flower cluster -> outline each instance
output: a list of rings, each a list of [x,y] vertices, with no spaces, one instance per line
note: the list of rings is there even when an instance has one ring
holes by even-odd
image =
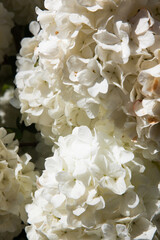
[[[68,2],[61,0],[57,2],[53,0],[45,0],[45,6],[47,10],[43,11],[37,8],[38,22],[31,22],[30,29],[34,35],[32,38],[27,38],[22,41],[22,46],[18,60],[18,71],[15,82],[18,89],[18,93],[21,106],[21,113],[26,124],[36,123],[37,129],[41,131],[42,135],[53,141],[57,135],[65,135],[71,132],[74,127],[78,126],[85,125],[92,129],[96,121],[106,116],[116,123],[117,120],[121,114],[121,121],[117,122],[124,128],[128,123],[134,125],[134,131],[128,130],[128,135],[135,140],[140,141],[140,145],[147,141],[150,150],[150,154],[154,155],[159,144],[159,137],[157,134],[160,124],[159,109],[159,73],[159,56],[160,22],[158,16],[159,5],[158,1],[147,1],[141,2],[135,1],[83,1],[73,0]]]
[[[2,0],[0,4],[2,19],[0,26],[0,62],[1,66],[0,77],[4,85],[0,91],[0,127],[5,126],[8,131],[15,132],[22,148],[19,152],[18,142],[13,140],[14,133],[7,134],[5,128],[0,128],[0,197],[1,201],[0,212],[0,239],[12,240],[25,227],[26,235],[29,240],[82,240],[86,239],[95,240],[156,240],[160,239],[160,116],[160,4],[159,0],[19,0]],[[16,63],[17,69],[16,76],[12,74],[16,70],[13,61],[15,54],[11,52],[10,44],[15,45],[15,51],[19,52]],[[20,123],[9,103],[12,97],[12,104],[20,110],[21,116]],[[32,36],[22,38],[26,33],[26,25],[32,20],[29,27]],[[34,170],[35,166],[42,173],[39,178]],[[11,87],[10,82],[14,77],[15,90]],[[22,37],[21,49],[16,41]],[[14,42],[12,40],[11,30],[14,21],[15,26],[12,31]],[[15,126],[11,115],[15,115]],[[29,152],[20,157],[20,153]]]
[[[33,199],[33,203],[26,207],[29,216],[28,221],[31,225],[26,228],[27,235],[28,239],[69,239],[97,239],[116,240],[117,238],[126,240],[133,239],[140,239],[151,240],[156,232],[156,228],[151,221],[160,203],[159,199],[160,195],[158,184],[160,180],[159,170],[154,164],[147,162],[143,158],[124,147],[124,143],[116,139],[113,132],[113,126],[109,123],[98,126],[92,133],[87,126],[78,127],[73,130],[72,134],[65,137],[60,137],[58,141],[59,148],[56,150],[53,157],[46,159],[44,172],[38,180],[38,188]],[[150,177],[150,166],[154,176]]]
[[[31,201],[31,192],[35,189],[36,172],[34,172],[34,164],[30,162],[31,157],[27,153],[20,157],[17,153],[18,151],[18,142],[13,140],[14,134],[8,134],[4,128],[0,128],[0,197],[1,201],[0,208],[0,239],[7,239],[7,240],[11,239],[15,236],[21,232],[23,226],[22,222],[26,223],[27,219],[25,209],[25,205]]]
[[[38,19],[40,23],[32,22],[30,28],[35,37],[23,39],[21,49],[17,64],[18,68],[18,72],[16,78],[16,85],[18,89],[21,108],[21,112],[23,115],[23,119],[27,125],[35,122],[38,130],[41,130],[42,134],[48,138],[53,139],[58,135],[67,135],[76,126],[85,125],[92,128],[95,120],[104,114],[103,100],[108,88],[107,80],[101,75],[102,67],[97,60],[95,56],[95,42],[92,37],[96,27],[94,23],[94,13],[90,12],[74,0],[69,3],[62,1],[56,2],[54,1],[45,1],[45,7],[49,10],[43,11],[37,9]],[[78,12],[83,12],[83,16],[79,16]],[[114,3],[110,5],[116,5]]]

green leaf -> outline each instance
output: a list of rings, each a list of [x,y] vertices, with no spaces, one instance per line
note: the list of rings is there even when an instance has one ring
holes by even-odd
[[[13,86],[8,84],[3,84],[2,88],[1,89],[1,94],[3,95],[6,91],[7,90],[11,88]]]

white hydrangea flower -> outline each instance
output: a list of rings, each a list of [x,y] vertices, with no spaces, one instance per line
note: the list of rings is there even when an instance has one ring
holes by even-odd
[[[115,22],[113,17],[111,18],[109,18],[104,29],[101,29],[94,34],[93,37],[96,42],[97,42],[98,46],[105,50],[109,50],[108,53],[109,55],[111,51],[111,59],[119,63],[124,63],[124,64],[128,62],[130,54],[129,41],[129,36],[131,31],[131,27],[129,23],[124,23],[121,21],[119,21]],[[112,28],[110,27],[111,28],[113,32],[113,33],[108,31],[107,28],[108,26],[106,25],[110,24],[110,20],[112,23]]]
[[[27,218],[25,210],[25,205],[31,201],[31,193],[34,189],[34,183],[36,179],[36,172],[34,172],[34,164],[30,162],[31,157],[27,153],[20,157],[17,153],[18,151],[18,142],[13,140],[15,134],[8,134],[4,128],[0,128],[0,170],[1,168],[0,175],[0,197],[1,201],[0,212],[0,239],[13,239],[13,237],[19,234],[23,227],[22,222],[26,223]]]
[[[129,147],[125,149],[123,142],[113,134],[113,124],[100,123],[96,125],[96,129],[92,133],[86,126],[82,126],[73,130],[72,134],[65,137],[60,137],[58,141],[59,148],[55,150],[53,157],[46,159],[44,171],[37,183],[38,190],[36,191],[33,199],[33,203],[26,206],[28,214],[28,222],[30,226],[26,227],[27,239],[76,239],[94,239],[99,239],[116,240],[116,238],[130,240],[134,238],[152,240],[156,231],[156,226],[151,223],[151,219],[154,215],[158,208],[159,199],[160,193],[157,188],[157,184],[160,180],[159,174],[159,170],[154,163],[148,163],[149,167],[140,157],[139,153],[133,154]],[[150,177],[150,168],[152,168],[154,173],[154,177]]]
[[[160,115],[159,109],[158,111],[160,105],[159,102],[159,95],[160,97],[159,87],[160,65],[157,65],[152,68],[151,68],[141,71],[138,77],[139,89],[136,89],[140,92],[140,97],[135,99],[134,110],[135,113],[137,117],[137,121],[138,123],[137,128],[137,132],[139,136],[144,135],[146,136],[146,138],[152,139],[159,144],[160,140],[158,135],[160,124]]]
[[[19,97],[21,106],[21,112],[25,114],[23,114],[23,118],[27,126],[28,124],[36,123],[37,129],[41,130],[42,134],[53,141],[56,135],[66,135],[71,131],[74,126],[79,126],[84,124],[88,126],[92,126],[92,121],[87,115],[85,111],[70,101],[69,102],[62,97],[60,87],[60,82],[56,81],[60,78],[56,75],[55,80],[52,79],[52,74],[47,70],[42,72],[42,68],[37,65],[36,70],[29,59],[26,62],[21,59],[22,63],[22,67],[21,71],[17,74],[16,81],[17,86],[20,93]],[[25,47],[21,49],[29,58],[32,57],[32,50],[38,44],[36,40],[25,39],[22,43]],[[62,64],[58,59],[58,63],[55,62],[55,71],[56,73],[57,64]],[[27,47],[29,43],[31,49],[24,50]],[[34,71],[26,70],[26,68],[30,69],[30,66]],[[55,46],[55,50],[58,48]],[[49,71],[53,71],[51,68]]]
[[[98,115],[99,109],[99,104],[103,101],[100,99],[102,99],[105,93],[107,93],[108,89],[108,84],[107,80],[102,77],[102,67],[98,62],[96,59],[85,59],[74,56],[72,56],[68,59],[67,63],[69,74],[69,82],[66,80],[65,84],[72,85],[75,92],[78,93],[77,100],[77,104],[79,108],[85,109],[87,114],[90,119],[94,118]]]
[[[17,24],[21,25],[25,25],[29,23],[33,20],[36,19],[35,7],[37,6],[43,8],[44,2],[44,0],[27,0],[29,1],[21,0],[1,0],[1,1],[4,5],[7,10],[13,12],[14,14],[14,19]]]
[[[1,34],[0,43],[0,63],[4,62],[3,61],[4,55],[8,53],[9,52],[9,48],[12,42],[12,38],[11,29],[12,28],[14,24],[13,23],[13,13],[8,12],[4,7],[2,3],[0,3],[0,36]]]
[[[149,1],[146,9],[142,9],[133,17],[131,17],[130,22],[132,29],[129,42],[130,50],[130,57],[125,65],[120,63],[116,64],[115,63],[118,59],[110,61],[106,61],[106,57],[109,53],[105,49],[105,47],[99,44],[97,51],[98,55],[103,62],[105,67],[104,67],[102,72],[105,77],[110,83],[107,100],[108,117],[115,121],[116,125],[121,126],[124,131],[125,126],[131,124],[131,122],[135,125],[134,129],[134,133],[128,131],[128,135],[132,135],[132,140],[136,142],[136,145],[148,150],[144,151],[144,156],[150,159],[159,159],[160,144],[158,135],[159,129],[159,85],[159,36],[160,32],[159,29],[160,23],[152,17],[147,8],[153,10],[153,6],[151,7]],[[121,122],[118,120],[121,115]],[[132,6],[134,6],[134,2],[133,0]]]
[[[110,2],[97,1],[89,6],[88,12],[88,5],[82,1],[73,1],[68,2],[62,1],[57,2],[53,1],[45,1],[45,7],[48,9],[44,11],[37,9],[38,19],[40,26],[36,22],[31,23],[30,28],[35,37],[22,40],[22,46],[18,60],[18,73],[16,77],[16,84],[18,89],[21,108],[21,113],[26,124],[36,123],[37,128],[42,131],[42,135],[46,136],[53,141],[56,135],[65,135],[70,133],[74,126],[86,125],[92,128],[93,122],[103,115],[104,96],[108,89],[108,84],[106,79],[101,75],[102,67],[95,57],[94,49],[96,44],[92,36],[100,22],[94,23],[95,13],[99,16],[98,9],[102,9],[103,14],[106,10],[105,16],[110,17],[116,10],[117,6],[115,2]],[[71,65],[74,59],[78,59],[74,66]],[[74,75],[78,69],[77,77],[74,81]],[[81,79],[86,77],[86,83]],[[87,84],[88,78],[92,80]],[[78,12],[83,12],[82,16]],[[100,19],[103,23],[104,18]],[[40,32],[40,27],[43,29]],[[90,62],[92,57],[92,64]],[[80,66],[77,65],[81,62]]]
[[[22,118],[27,126],[35,122],[37,128],[46,138],[46,142],[51,143],[60,135],[64,136],[70,133],[75,126],[87,125],[91,130],[98,119],[111,118],[121,129],[125,128],[131,138],[135,143],[137,147],[149,149],[147,158],[158,159],[159,145],[159,137],[157,133],[159,130],[159,114],[158,110],[159,104],[159,88],[160,36],[160,23],[157,18],[155,13],[158,3],[156,0],[152,6],[151,0],[145,1],[128,0],[127,2],[121,1],[108,1],[96,0],[90,1],[76,0],[67,1],[44,0],[46,10],[36,9],[38,22],[31,22],[30,29],[34,36],[23,40],[17,63],[18,69],[15,81],[21,108]],[[126,127],[130,125],[133,127]]]

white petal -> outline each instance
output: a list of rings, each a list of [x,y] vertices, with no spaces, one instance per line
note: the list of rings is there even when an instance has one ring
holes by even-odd
[[[139,47],[143,49],[145,49],[153,45],[155,41],[155,38],[152,32],[151,31],[147,31],[144,35],[138,36],[139,43]]]

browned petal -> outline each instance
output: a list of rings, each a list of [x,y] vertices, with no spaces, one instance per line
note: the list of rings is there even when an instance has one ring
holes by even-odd
[[[159,82],[159,78],[157,78],[155,77],[153,82],[153,86],[152,87],[153,91],[156,91],[157,87],[158,89]]]
[[[136,136],[132,138],[133,143],[134,142],[137,142],[138,137]]]
[[[155,124],[160,121],[155,117],[151,116],[149,117],[148,118],[148,122],[151,124]]]

